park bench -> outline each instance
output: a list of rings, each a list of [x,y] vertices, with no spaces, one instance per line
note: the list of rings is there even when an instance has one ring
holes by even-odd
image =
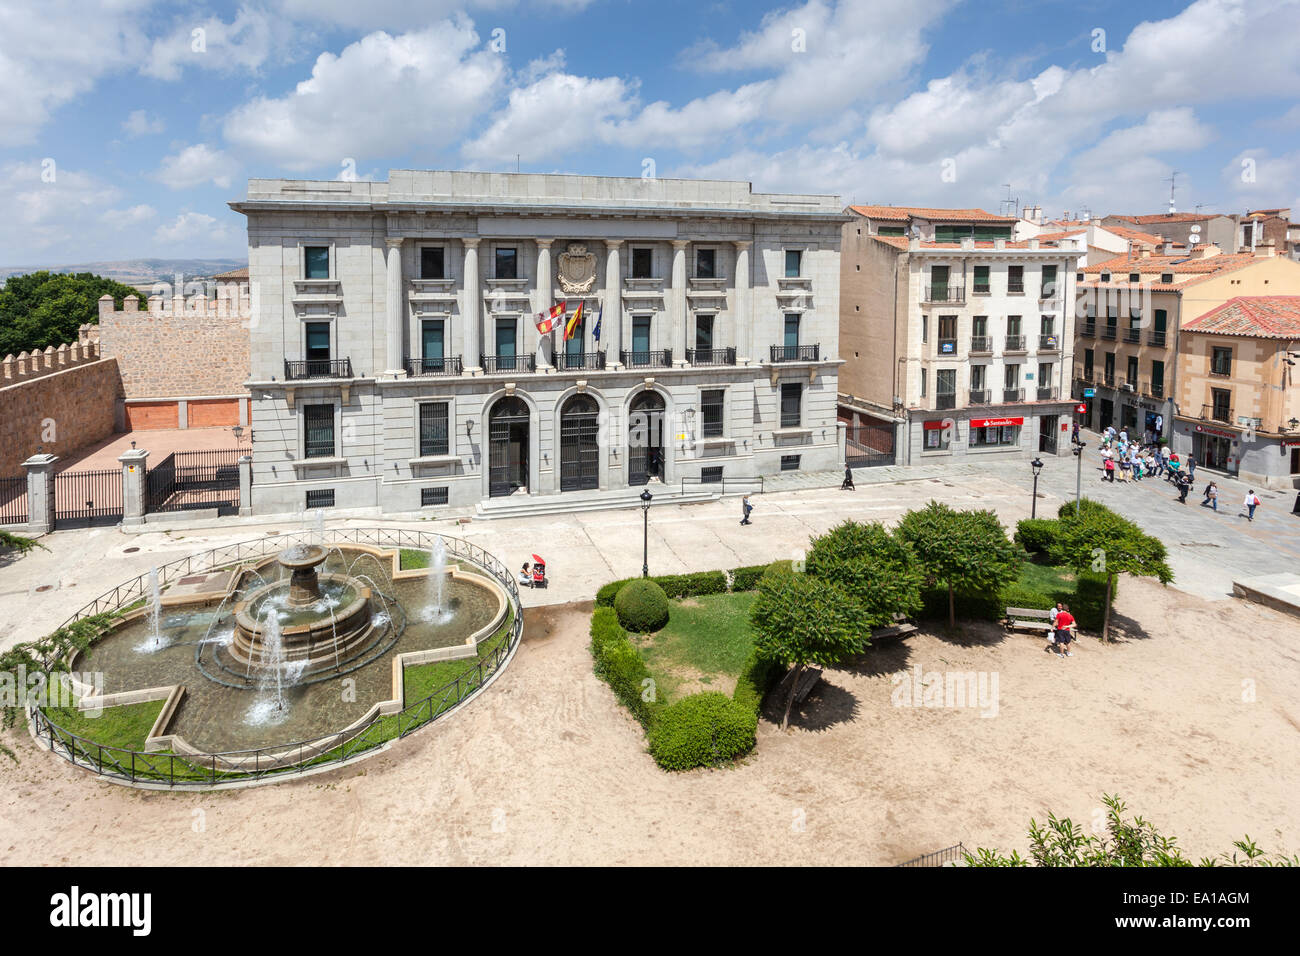
[[[871,640],[873,644],[881,640],[907,636],[917,631],[917,625],[907,622],[904,615],[895,612],[893,616],[894,624],[886,627],[874,629],[871,635]]]
[[[1008,630],[1018,628],[1046,632],[1051,632],[1053,628],[1050,612],[1046,610],[1027,608],[1008,607],[1004,610],[1006,614],[1005,625]]]
[[[820,681],[823,673],[820,668],[810,667],[803,672],[795,689],[794,698],[794,703],[802,703],[809,694],[814,686]],[[778,686],[782,694],[787,693],[790,683],[793,678],[794,670],[792,669],[783,677]]]

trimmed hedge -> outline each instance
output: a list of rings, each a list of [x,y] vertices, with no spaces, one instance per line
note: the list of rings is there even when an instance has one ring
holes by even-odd
[[[1076,590],[1072,600],[1068,602],[1080,628],[1090,631],[1100,631],[1104,623],[1107,580],[1105,574],[1086,573],[1078,576],[1076,582]],[[1112,606],[1119,589],[1119,576],[1117,575],[1113,584],[1111,597]]]
[[[1033,555],[1047,553],[1060,534],[1060,524],[1058,520],[1050,519],[1022,519],[1017,525],[1014,540]]]
[[[614,607],[620,624],[630,632],[641,634],[651,633],[660,629],[666,624],[669,618],[668,598],[664,590],[656,581],[649,579],[636,579],[619,590],[614,600]]]
[[[784,673],[784,668],[777,662],[759,656],[756,649],[750,655],[737,681],[732,700],[752,710],[756,715],[760,712],[765,694],[776,685]]]
[[[1001,601],[1004,607],[1012,607],[1047,610],[1054,606],[1056,602],[1055,598],[1041,591],[1016,583],[1002,590]]]
[[[983,594],[973,595],[956,592],[954,596],[954,604],[956,617],[971,620],[1001,621],[1004,616],[1005,604],[1001,603],[1001,596]],[[922,608],[918,616],[922,619],[942,621],[946,626],[948,619],[948,592],[946,588],[930,588],[922,590]]]
[[[1112,512],[1112,509],[1102,503],[1088,498],[1084,497],[1079,500],[1078,513],[1083,514],[1093,511]],[[1072,501],[1067,501],[1061,505],[1058,511],[1058,519],[1066,519],[1073,518],[1076,514],[1076,504]]]
[[[749,591],[757,589],[758,583],[769,565],[757,565],[736,568],[731,571],[732,582],[731,591],[736,592]]]
[[[720,570],[674,575],[653,576],[648,579],[661,587],[668,598],[678,598],[721,593],[727,593],[726,575]],[[646,580],[641,578],[629,578],[611,582],[603,586],[597,591],[595,602],[597,607],[608,607],[613,606],[618,593],[627,585],[635,581]]]
[[[710,691],[689,696],[659,711],[649,732],[650,753],[662,769],[684,770],[702,766],[714,766],[733,759],[751,750],[756,742],[757,711],[719,692]]]
[[[637,650],[628,639],[626,631],[619,624],[616,612],[609,608],[597,608],[593,614],[590,632],[595,674],[610,686],[618,699],[644,727],[651,727],[658,706],[656,701],[643,699],[643,691],[651,677],[649,671]]]

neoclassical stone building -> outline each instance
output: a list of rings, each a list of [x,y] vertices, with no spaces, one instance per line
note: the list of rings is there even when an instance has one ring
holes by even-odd
[[[387,182],[250,181],[247,199],[230,205],[247,217],[252,301],[250,387],[254,444],[253,503],[259,513],[331,506],[407,511],[513,495],[543,496],[597,490],[837,468],[843,460],[836,427],[838,294],[841,205],[834,196],[757,194],[748,183],[524,174],[393,170]],[[571,315],[581,301],[586,319],[573,339],[537,332],[535,317],[563,298]]]

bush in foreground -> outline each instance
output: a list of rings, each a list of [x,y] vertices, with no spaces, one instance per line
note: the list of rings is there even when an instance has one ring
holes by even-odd
[[[755,710],[721,693],[709,691],[686,697],[658,712],[649,734],[650,752],[660,767],[670,770],[684,770],[702,766],[713,766],[738,757],[754,747],[757,722],[757,714]]]
[[[640,634],[650,633],[659,630],[667,623],[669,615],[668,598],[663,588],[652,580],[638,579],[627,584],[620,590],[614,600],[614,607],[621,625],[630,632]]]
[[[1014,540],[1030,554],[1046,554],[1060,535],[1059,521],[1051,519],[1024,519],[1017,523]]]

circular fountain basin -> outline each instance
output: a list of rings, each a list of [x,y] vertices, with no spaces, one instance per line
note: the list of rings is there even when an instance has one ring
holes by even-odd
[[[266,644],[268,615],[275,614],[279,622],[282,650],[278,656],[283,664],[307,661],[309,668],[317,664],[336,665],[365,652],[381,635],[372,625],[371,588],[342,574],[318,574],[311,570],[318,599],[309,604],[295,603],[292,594],[286,595],[284,584],[276,583],[260,587],[234,607],[235,635],[226,650],[237,663],[256,668],[270,659]]]

